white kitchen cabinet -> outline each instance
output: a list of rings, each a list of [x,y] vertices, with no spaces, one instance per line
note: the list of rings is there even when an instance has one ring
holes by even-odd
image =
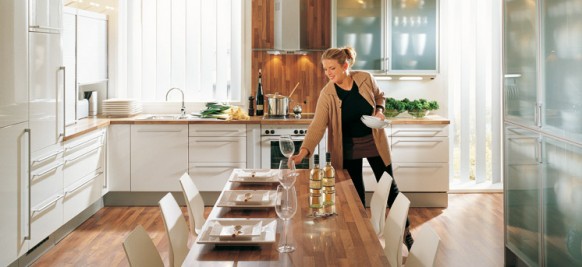
[[[242,124],[209,125],[205,124],[192,124],[189,128],[189,174],[193,179],[200,191],[213,192],[220,192],[234,168],[245,168],[247,162],[246,125]]]
[[[62,0],[29,0],[29,12],[28,14],[30,31],[53,32],[58,33],[61,29],[61,25],[62,9],[63,5]]]
[[[76,30],[77,36],[77,83],[82,84],[87,84],[105,81],[108,77],[107,72],[107,15],[96,13],[83,10],[77,10],[77,26]]]
[[[128,124],[115,124],[109,126],[107,141],[107,177],[110,191],[123,191],[127,192],[131,191],[131,170],[130,166],[131,152],[131,126]]]
[[[158,192],[177,191],[181,191],[179,179],[188,169],[188,125],[180,125],[160,124],[158,125],[131,125],[131,191],[135,192],[144,191],[154,191]]]
[[[27,250],[22,248],[24,237],[29,234],[27,226],[29,221],[27,216],[28,206],[27,202],[28,194],[28,137],[25,131],[28,125],[26,122],[1,128],[0,129],[0,203],[4,203],[0,206],[0,243],[0,266],[6,266],[16,260],[18,256]]]
[[[64,144],[64,194],[63,201],[64,211],[63,218],[65,223],[73,218],[100,198],[102,194],[105,176],[104,174],[105,148],[104,146],[106,134],[106,129],[100,129],[74,139]]]
[[[76,9],[65,7],[63,11],[63,29],[62,34],[63,56],[63,64],[66,68],[65,87],[65,123],[68,125],[76,121],[76,107],[77,103],[76,100],[78,97],[76,81],[77,74],[76,69],[76,40],[77,36],[76,29]]]
[[[448,125],[400,125],[396,124],[391,126],[390,138],[392,157],[392,165],[395,179],[400,190],[410,198],[413,206],[434,207],[446,207],[448,202],[447,192],[449,188],[449,156]]]

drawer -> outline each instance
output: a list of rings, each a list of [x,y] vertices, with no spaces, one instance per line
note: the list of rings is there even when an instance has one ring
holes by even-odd
[[[104,172],[93,173],[74,184],[65,188],[63,202],[64,212],[63,214],[64,222],[66,222],[73,218],[92,204],[101,198],[104,180]]]
[[[69,141],[65,142],[64,147],[64,157],[68,157],[73,155],[78,154],[83,151],[86,151],[86,149],[100,145],[104,143],[105,135],[105,130],[99,130],[82,136]]]
[[[393,169],[395,178],[400,191],[407,192],[447,192],[449,187],[448,176],[449,178],[449,167],[447,163],[393,163]]]
[[[62,194],[63,182],[63,164],[62,159],[58,161],[51,161],[50,164],[46,164],[39,168],[35,168],[31,173],[31,204],[33,207],[41,204],[49,200],[56,194]]]
[[[449,147],[448,142],[448,137],[392,137],[392,158],[393,162],[404,163],[439,163],[448,162],[448,151]]]
[[[58,193],[51,196],[43,202],[31,207],[31,238],[29,247],[30,249],[63,225],[63,206],[62,201],[63,197],[63,193]]]
[[[197,124],[189,124],[189,136],[200,136],[213,137],[224,136],[222,137],[231,136],[246,136],[246,124],[223,124],[219,125]]]
[[[103,145],[99,143],[91,147],[87,147],[81,150],[76,153],[69,156],[65,157],[63,169],[64,175],[64,187],[67,187],[76,182],[83,177],[91,173],[93,173],[102,169],[104,158],[104,154]]]
[[[393,137],[423,137],[444,136],[448,136],[448,125],[392,125],[390,135]]]
[[[246,137],[189,137],[189,162],[246,162]]]
[[[199,191],[206,191],[221,192],[223,189],[234,168],[245,168],[246,163],[189,163],[189,173],[197,187],[198,187]]]

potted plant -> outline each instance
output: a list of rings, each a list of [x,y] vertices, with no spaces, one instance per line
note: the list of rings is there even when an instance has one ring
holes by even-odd
[[[406,109],[410,115],[416,118],[421,118],[427,115],[430,110],[436,110],[440,107],[439,106],[437,101],[428,101],[425,99],[416,99],[418,100],[408,101],[406,105]],[[409,99],[404,99],[407,100]]]
[[[393,98],[386,98],[385,104],[384,115],[387,117],[395,117],[406,110],[406,103],[402,102],[401,100],[397,100]]]

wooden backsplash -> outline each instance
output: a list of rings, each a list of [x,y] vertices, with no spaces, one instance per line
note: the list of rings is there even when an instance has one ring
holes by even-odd
[[[298,103],[302,104],[304,114],[315,112],[316,101],[320,91],[327,82],[320,63],[320,57],[324,50],[330,47],[331,41],[331,0],[300,0],[306,2],[306,17],[308,28],[307,49],[317,49],[322,51],[311,52],[306,55],[271,55],[262,50],[253,50],[252,57],[252,95],[256,95],[256,90],[258,79],[258,70],[262,68],[263,78],[263,89],[265,94],[278,93],[287,96],[299,81],[300,85],[291,97],[292,101],[290,105],[292,107]],[[252,0],[252,49],[274,49],[274,0]]]

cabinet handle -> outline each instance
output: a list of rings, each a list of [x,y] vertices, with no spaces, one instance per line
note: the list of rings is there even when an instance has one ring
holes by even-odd
[[[218,140],[216,141],[204,140],[194,140],[194,142],[203,143],[231,143],[240,142],[237,140],[220,140],[222,141]]]
[[[31,181],[33,181],[36,177],[40,177],[43,176],[48,173],[64,165],[64,162],[61,162],[53,167],[44,171],[44,172],[32,175],[32,177]]]
[[[395,169],[400,168],[410,168],[423,169],[438,168],[442,168],[442,166],[433,166],[419,165],[415,166],[407,165],[395,165]]]
[[[49,207],[56,203],[56,202],[64,197],[64,195],[58,195],[56,198],[43,206],[37,209],[34,209],[32,212],[32,214],[38,213],[43,211],[45,210]]]
[[[99,145],[99,146],[88,151],[72,159],[66,159],[64,164],[68,163],[69,162],[75,161],[82,157],[95,151],[101,148],[102,146],[103,145]]]
[[[104,173],[102,171],[98,173],[90,179],[86,179],[88,180],[86,181],[72,189],[65,192],[65,196],[76,191],[80,188],[92,181],[95,178]]]
[[[209,166],[205,165],[197,165],[193,167],[196,168],[238,168],[238,166],[234,166],[220,165]]]
[[[537,141],[535,147],[535,153],[536,161],[541,164],[542,162],[543,164],[542,155],[542,140],[541,138],[537,138]]]
[[[63,105],[63,123],[62,121],[63,125],[62,133],[59,133],[59,137],[63,137],[65,136],[66,128],[66,67],[64,66],[62,66],[58,69],[63,71],[63,97],[62,101]]]
[[[32,166],[31,153],[31,129],[24,129],[25,133],[27,133],[28,137],[28,158],[28,186],[27,190],[28,196],[27,194],[28,204],[28,223],[27,228],[28,226],[28,231],[26,236],[24,236],[24,240],[31,240],[31,222],[32,218],[31,213],[32,213],[31,202],[31,182],[32,178],[31,173]]]
[[[46,32],[56,33],[60,33],[61,29],[62,28],[49,27],[37,25],[33,25],[29,26],[29,31],[35,32],[48,31]]]
[[[542,103],[537,103],[536,110],[535,109],[536,121],[536,125],[539,127],[543,126],[542,125],[542,121],[541,117],[542,111]]]
[[[65,151],[62,149],[59,150],[46,156],[39,159],[36,159],[32,161],[32,164],[39,163],[44,161],[61,153]],[[30,129],[29,132],[30,134]]]
[[[404,143],[439,143],[443,141],[437,140],[399,140],[393,143],[393,145],[395,145],[401,142]]]
[[[149,132],[156,133],[156,132],[163,133],[169,133],[178,132],[182,132],[182,130],[139,130],[136,132],[140,132],[149,133]]]
[[[68,147],[65,148],[64,151],[72,150],[73,149],[86,144],[103,137],[103,134],[88,140],[72,146]]]
[[[435,134],[440,132],[443,130],[437,129],[427,129],[425,130],[420,129],[416,130],[397,130],[392,133],[392,136],[400,132],[407,133],[421,133],[434,132]]]
[[[228,132],[242,132],[238,130],[195,130],[195,132],[214,132],[218,133],[223,132],[227,133]]]

